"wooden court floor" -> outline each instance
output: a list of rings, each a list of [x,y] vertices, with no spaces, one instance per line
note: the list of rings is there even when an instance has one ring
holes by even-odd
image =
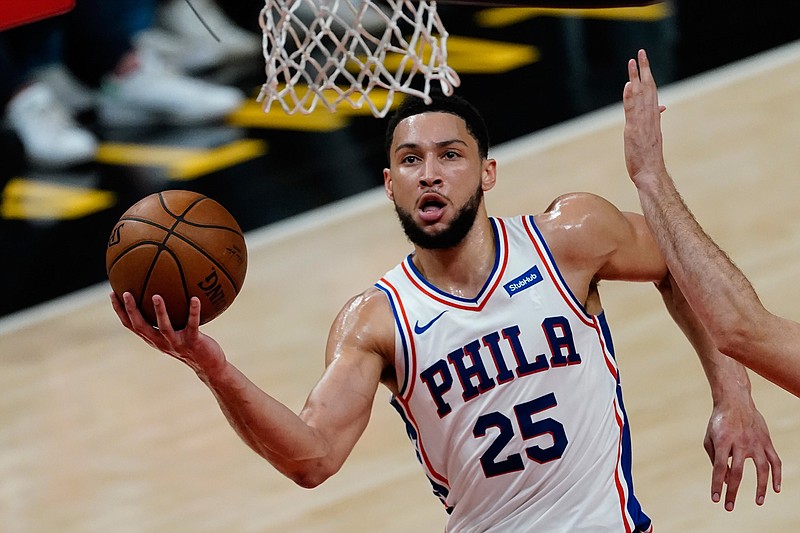
[[[100,286],[0,321],[0,531],[77,533],[324,532],[442,532],[446,514],[431,493],[385,390],[380,389],[371,424],[340,474],[311,492],[292,485],[238,441],[206,389],[188,369],[145,346],[119,325],[107,299],[108,287]],[[799,320],[800,232],[798,177],[800,173],[800,46],[800,42],[662,90],[667,163],[697,218],[750,277],[769,309]],[[658,532],[716,532],[797,531],[800,515],[800,406],[797,399],[752,374],[754,398],[770,426],[774,442],[784,461],[783,492],[769,495],[763,508],[754,505],[754,473],[750,464],[733,514],[710,502],[710,464],[701,446],[710,410],[709,391],[692,350],[665,312],[655,288],[648,284],[607,283],[601,289],[615,342],[633,436],[634,479],[638,495]],[[322,370],[322,351],[329,324],[345,299],[366,288],[409,250],[381,190],[249,234],[250,268],[243,292],[225,314],[204,328],[225,347],[231,360],[260,385],[297,411]],[[624,209],[638,211],[637,197],[623,166],[621,104],[497,148],[499,184],[487,197],[491,213],[507,215],[540,211],[559,193],[584,189],[605,196]]]

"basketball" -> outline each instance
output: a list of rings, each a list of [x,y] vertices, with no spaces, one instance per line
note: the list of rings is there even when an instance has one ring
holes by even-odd
[[[181,329],[187,325],[191,296],[197,296],[201,303],[200,324],[208,323],[229,307],[242,288],[247,268],[247,251],[243,234],[234,217],[219,203],[198,193],[182,190],[169,190],[147,196],[130,207],[120,218],[111,232],[106,251],[106,270],[112,290],[121,298],[124,292],[131,292],[146,321],[156,326],[156,317],[152,300],[153,295],[158,294],[163,298],[173,329]]]

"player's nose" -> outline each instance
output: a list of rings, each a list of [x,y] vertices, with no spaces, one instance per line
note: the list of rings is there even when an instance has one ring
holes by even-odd
[[[423,171],[419,179],[419,183],[422,188],[430,188],[442,185],[443,182],[440,171],[435,162],[427,161],[424,166]]]

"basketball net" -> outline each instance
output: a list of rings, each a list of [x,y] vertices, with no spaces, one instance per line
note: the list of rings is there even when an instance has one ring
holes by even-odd
[[[447,63],[447,33],[439,17],[435,0],[266,0],[260,19],[263,35],[263,49],[266,62],[266,81],[257,99],[267,113],[275,101],[289,114],[313,112],[320,103],[332,113],[343,102],[359,110],[366,105],[375,117],[385,117],[397,92],[413,95],[428,100],[432,87],[438,85],[444,94],[450,95],[460,82],[457,74]]]

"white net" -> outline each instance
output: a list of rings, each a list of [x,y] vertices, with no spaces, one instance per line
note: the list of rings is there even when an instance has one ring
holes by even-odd
[[[357,109],[367,106],[374,116],[383,118],[390,110],[396,91],[427,99],[432,87],[438,84],[443,93],[449,95],[460,83],[457,73],[447,65],[447,32],[438,15],[436,2],[403,0],[267,0],[259,18],[263,33],[263,46],[266,63],[266,81],[258,98],[267,112],[275,101],[289,114],[310,113],[320,104],[331,111],[344,102]]]

